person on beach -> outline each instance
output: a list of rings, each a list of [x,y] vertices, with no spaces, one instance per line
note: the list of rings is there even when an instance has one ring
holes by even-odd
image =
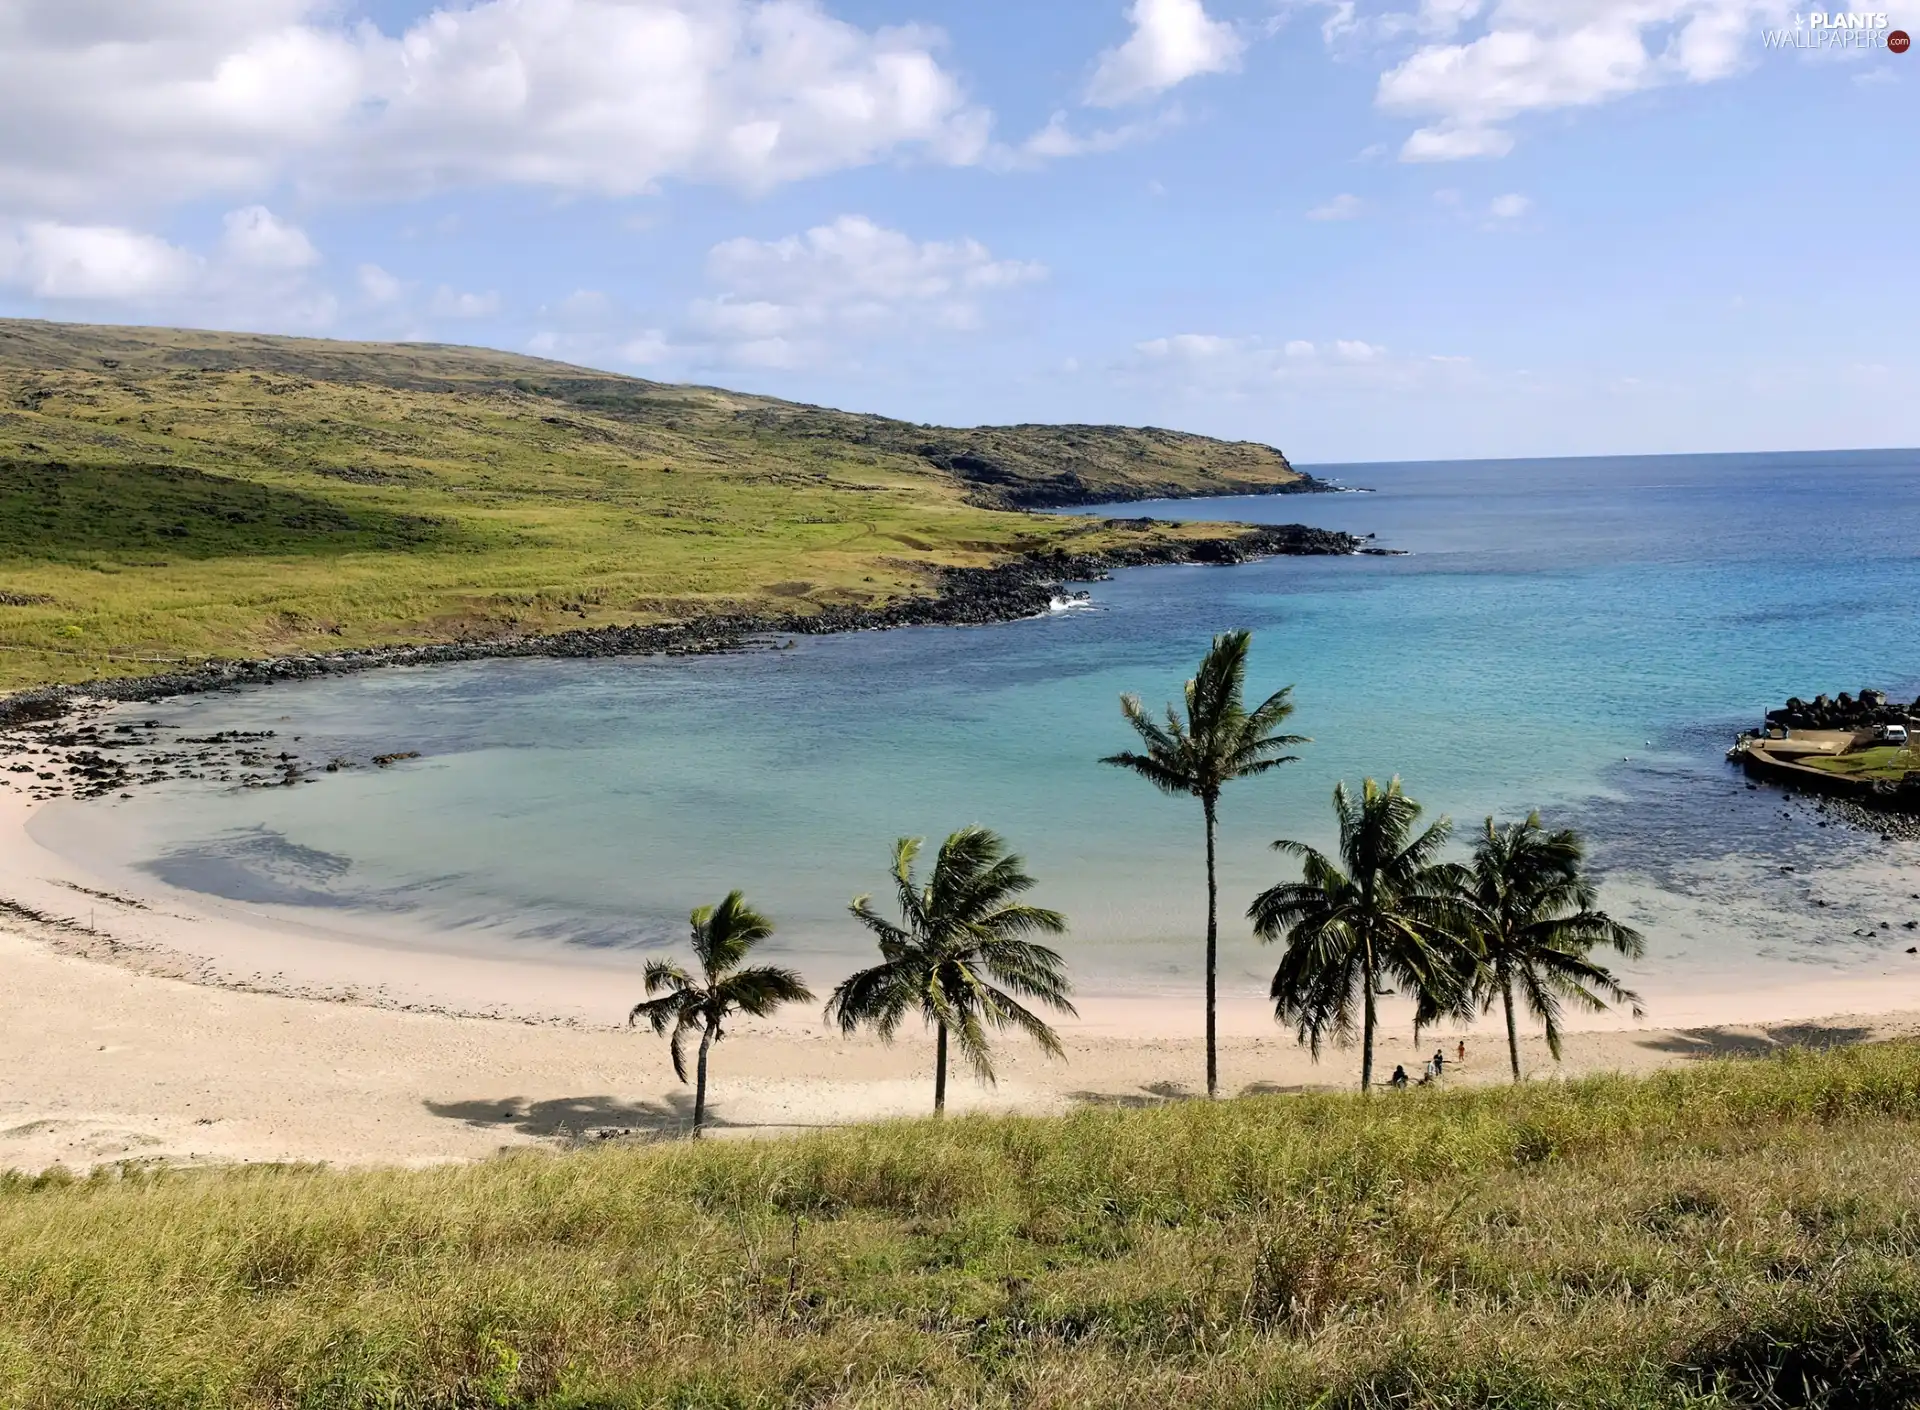
[[[1457,1043],[1456,1057],[1456,1061],[1463,1064],[1466,1056],[1466,1046],[1463,1038]]]
[[[1409,1083],[1409,1078],[1403,1065],[1397,1064],[1389,1081],[1389,1086],[1396,1090],[1405,1090]]]
[[[1443,1075],[1446,1059],[1443,1049],[1437,1048],[1431,1062],[1432,1075],[1437,1079]]]

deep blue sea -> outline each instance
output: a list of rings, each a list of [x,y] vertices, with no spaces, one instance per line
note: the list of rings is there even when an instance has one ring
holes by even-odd
[[[1284,874],[1272,838],[1329,842],[1333,783],[1396,775],[1430,813],[1473,826],[1530,810],[1586,830],[1607,880],[1604,902],[1648,930],[1651,972],[1704,975],[1876,962],[1920,904],[1912,849],[1818,824],[1811,811],[1748,787],[1721,757],[1733,734],[1789,695],[1880,687],[1909,700],[1920,693],[1920,451],[1338,466],[1319,471],[1371,492],[1126,505],[1113,514],[1309,523],[1369,534],[1406,556],[1285,559],[1229,568],[1153,567],[1091,585],[1092,607],[1001,626],[864,633],[715,658],[498,662],[404,670],[138,707],[139,713],[210,730],[273,728],[310,756],[420,750],[416,764],[346,771],[294,790],[154,789],[125,802],[60,803],[35,821],[41,840],[124,873],[366,934],[403,932],[473,949],[598,956],[680,938],[688,909],[738,886],[779,922],[779,945],[825,976],[867,944],[844,915],[855,893],[886,890],[890,840],[980,821],[1004,832],[1041,880],[1034,898],[1071,916],[1068,952],[1085,991],[1137,992],[1192,975],[1201,913],[1199,808],[1097,762],[1130,744],[1117,697],[1173,698],[1215,631],[1253,629],[1252,694],[1294,686],[1301,762],[1229,790],[1222,811],[1229,982],[1272,968],[1238,917],[1254,892]]]

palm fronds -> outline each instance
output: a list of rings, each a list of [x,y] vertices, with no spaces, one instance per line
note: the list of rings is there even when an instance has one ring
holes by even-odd
[[[849,1034],[866,1025],[891,1042],[903,1022],[915,1014],[937,1031],[936,1110],[944,1107],[946,1047],[950,1038],[981,1080],[994,1081],[991,1033],[1011,1028],[1025,1034],[1055,1057],[1061,1053],[1058,1037],[1028,1003],[1074,1014],[1062,956],[1028,936],[1063,934],[1067,923],[1061,914],[1016,900],[1035,883],[996,833],[976,825],[955,831],[942,845],[924,884],[914,872],[921,840],[902,837],[895,845],[893,871],[901,920],[897,923],[874,910],[870,896],[856,897],[849,911],[877,940],[882,963],[854,973],[836,987],[826,1007],[827,1020]]]
[[[647,999],[633,1006],[628,1019],[630,1027],[644,1020],[657,1035],[667,1035],[675,1075],[683,1084],[689,1080],[686,1047],[696,1036],[699,1042],[693,1127],[697,1136],[705,1122],[707,1056],[712,1044],[725,1036],[725,1024],[735,1011],[765,1018],[786,1002],[810,1002],[814,996],[797,971],[773,966],[741,967],[754,947],[773,933],[773,921],[749,907],[741,891],[733,890],[716,906],[699,907],[690,913],[691,946],[699,966],[698,977],[670,959],[649,959],[643,974]]]
[[[1276,840],[1274,850],[1299,860],[1302,878],[1270,887],[1255,898],[1247,913],[1259,938],[1287,944],[1269,989],[1277,1019],[1291,1025],[1317,1058],[1326,1042],[1345,1044],[1354,1037],[1356,1003],[1360,1011],[1363,1088],[1370,1086],[1378,988],[1383,981],[1414,995],[1421,1014],[1458,1013],[1464,1003],[1454,905],[1459,869],[1439,859],[1452,830],[1445,817],[1416,833],[1422,809],[1402,792],[1397,777],[1384,788],[1367,778],[1357,799],[1340,783],[1332,795],[1338,829],[1338,859],[1298,841]]]
[[[1627,958],[1638,958],[1645,950],[1640,934],[1597,908],[1597,889],[1587,873],[1584,841],[1571,829],[1547,831],[1536,812],[1520,822],[1498,825],[1488,817],[1470,863],[1457,876],[1456,902],[1467,942],[1462,982],[1469,1003],[1484,1013],[1500,1002],[1505,1013],[1513,1078],[1521,1080],[1516,1008],[1521,1006],[1542,1029],[1556,1061],[1562,1052],[1562,1019],[1568,1005],[1593,1013],[1615,1004],[1627,1004],[1638,1018],[1639,998],[1589,956],[1605,947]]]

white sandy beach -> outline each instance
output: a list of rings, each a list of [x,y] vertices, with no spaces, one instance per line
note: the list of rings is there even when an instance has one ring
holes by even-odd
[[[0,1167],[27,1169],[137,1159],[415,1164],[483,1156],[507,1146],[679,1129],[690,1105],[659,1039],[621,1026],[639,992],[637,968],[520,962],[359,943],[160,887],[131,898],[41,847],[25,831],[34,803],[0,790],[0,902],[0,996]],[[1716,1054],[1763,1051],[1783,1043],[1852,1041],[1920,1034],[1920,966],[1889,966],[1885,973],[1824,971],[1753,987],[1686,979],[1649,994],[1646,1021],[1615,1013],[1572,1035],[1557,1070],[1536,1038],[1523,1054],[1534,1072],[1644,1071]],[[931,1043],[909,1035],[893,1047],[827,1032],[812,1008],[771,1023],[742,1022],[714,1056],[712,1106],[731,1134],[771,1133],[924,1112],[930,1107]],[[1009,1041],[995,1088],[957,1080],[953,1105],[1044,1112],[1083,1102],[1142,1104],[1186,1096],[1201,1084],[1201,1014],[1197,987],[1161,998],[1087,996],[1062,1028],[1068,1057],[1058,1063]],[[1230,1094],[1347,1085],[1357,1078],[1357,1053],[1332,1050],[1316,1065],[1255,993],[1222,1002],[1222,1082]],[[1505,1080],[1504,1040],[1492,1024],[1465,1034],[1467,1061],[1449,1066],[1447,1083]],[[1380,1053],[1381,1073],[1425,1060],[1437,1036],[1415,1048],[1403,1016],[1390,1013]],[[1440,1034],[1451,1060],[1462,1034]]]

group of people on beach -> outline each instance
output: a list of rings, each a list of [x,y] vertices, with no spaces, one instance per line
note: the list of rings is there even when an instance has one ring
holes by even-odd
[[[1417,1085],[1430,1085],[1444,1075],[1447,1059],[1443,1046],[1439,1047],[1427,1062]],[[1386,1084],[1395,1090],[1405,1090],[1412,1082],[1403,1064],[1396,1064],[1393,1074]],[[1456,1062],[1464,1063],[1466,1056],[1466,1045],[1463,1038],[1456,1045]]]

